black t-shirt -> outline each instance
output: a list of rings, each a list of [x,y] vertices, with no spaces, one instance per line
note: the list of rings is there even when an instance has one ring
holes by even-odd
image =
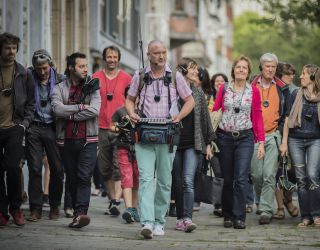
[[[177,149],[186,149],[194,147],[195,142],[194,127],[194,109],[181,121],[183,127],[181,130],[180,139],[179,144]],[[181,106],[183,105],[183,101],[180,99],[179,99]]]
[[[318,118],[317,103],[315,102],[311,102],[307,100],[303,97],[303,106],[301,116],[301,127],[291,128],[289,130],[289,137],[305,139],[319,139],[320,137],[320,127]],[[298,89],[292,92],[292,93],[287,100],[287,104],[286,102],[287,107],[286,116],[289,116],[292,107],[296,97]]]

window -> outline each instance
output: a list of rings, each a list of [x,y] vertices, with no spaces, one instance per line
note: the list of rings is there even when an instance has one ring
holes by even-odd
[[[106,19],[106,0],[100,0],[99,5],[100,18],[99,22],[100,31],[106,32],[106,22],[107,24]]]
[[[184,11],[184,0],[175,0],[175,10],[178,11]]]

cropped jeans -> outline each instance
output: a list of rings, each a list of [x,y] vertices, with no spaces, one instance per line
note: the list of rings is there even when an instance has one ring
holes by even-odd
[[[320,217],[320,149],[320,139],[301,139],[289,137],[288,142],[289,150],[292,162],[292,166],[294,167],[298,186],[298,197],[301,214],[301,219],[309,219],[311,220],[317,217]]]

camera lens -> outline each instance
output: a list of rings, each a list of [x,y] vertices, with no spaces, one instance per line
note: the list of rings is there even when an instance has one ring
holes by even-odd
[[[240,112],[240,108],[239,107],[235,107],[234,110],[235,113],[239,113]]]
[[[305,114],[305,119],[310,122],[311,120],[312,122],[312,114]]]
[[[113,94],[111,93],[109,93],[107,95],[106,94],[107,100],[111,101],[113,98]]]
[[[46,107],[47,103],[47,100],[41,100],[40,103],[41,107]]]
[[[12,89],[10,88],[6,88],[2,90],[3,95],[7,97],[9,97],[12,93]]]
[[[155,95],[154,98],[155,102],[159,102],[160,100],[160,96],[159,95]]]

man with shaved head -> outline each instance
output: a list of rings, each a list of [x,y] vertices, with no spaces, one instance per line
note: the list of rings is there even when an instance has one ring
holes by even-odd
[[[173,73],[170,68],[166,65],[167,59],[167,50],[163,42],[156,40],[152,40],[148,45],[148,50],[147,54],[150,65],[144,69],[142,73],[136,72],[132,79],[126,102],[126,107],[131,120],[135,123],[139,122],[141,116],[148,118],[170,118],[174,124],[182,120],[186,115],[190,113],[194,106],[194,101],[191,91],[183,77],[179,72]],[[153,235],[157,236],[164,235],[165,215],[169,204],[172,178],[171,174],[173,161],[175,155],[176,145],[171,152],[169,144],[155,144],[141,143],[139,140],[135,145],[136,156],[139,172],[139,206],[141,215],[140,220],[142,225],[141,234],[147,239],[151,239]],[[180,111],[176,107],[176,112],[172,112],[178,98],[177,93],[184,103]],[[135,112],[135,100],[139,96],[138,113]],[[156,190],[154,193],[154,175],[156,171]],[[141,73],[143,76],[143,84],[141,84]]]

